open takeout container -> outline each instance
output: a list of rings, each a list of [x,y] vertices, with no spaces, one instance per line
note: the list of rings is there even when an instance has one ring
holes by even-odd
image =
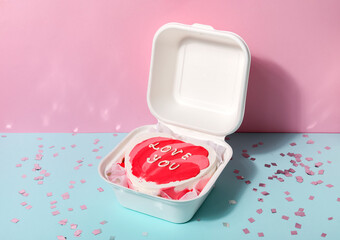
[[[199,24],[187,25],[175,23],[170,23],[161,27],[154,36],[148,89],[147,100],[150,111],[158,120],[161,125],[165,126],[178,136],[210,142],[224,148],[223,153],[221,157],[222,161],[213,175],[198,197],[190,200],[173,200],[145,194],[113,183],[108,180],[105,173],[112,164],[121,160],[130,142],[141,134],[154,131],[155,126],[151,125],[141,127],[134,130],[125,137],[101,162],[98,169],[101,177],[113,187],[116,197],[120,204],[130,209],[134,210],[175,223],[181,223],[189,221],[207,197],[216,181],[232,156],[232,149],[224,140],[225,136],[230,134],[237,130],[241,123],[243,118],[250,63],[250,52],[244,41],[236,34],[229,32],[216,30],[209,26]]]

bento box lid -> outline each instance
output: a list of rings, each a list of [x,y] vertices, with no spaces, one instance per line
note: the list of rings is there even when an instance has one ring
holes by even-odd
[[[229,32],[216,30],[209,26],[199,24],[187,25],[175,23],[170,23],[161,27],[154,36],[148,90],[147,98],[150,111],[158,120],[167,124],[216,136],[225,136],[237,131],[243,119],[250,64],[250,52],[244,41],[236,34]]]

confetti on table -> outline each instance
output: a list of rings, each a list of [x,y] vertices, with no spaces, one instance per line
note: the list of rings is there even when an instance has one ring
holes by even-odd
[[[291,235],[297,235],[297,231],[293,230],[295,231],[291,231]]]
[[[247,220],[251,223],[255,222],[256,221],[252,218],[250,218]]]
[[[288,198],[284,198],[289,202],[293,201],[293,198],[291,197],[286,197]]]
[[[17,223],[20,221],[20,220],[16,218],[14,218],[10,220],[12,221],[10,222]]]
[[[81,205],[80,207],[82,210],[86,210],[87,208],[87,206],[86,205]]]
[[[60,240],[67,240],[66,237],[62,236],[57,236],[57,239]]]
[[[242,229],[245,234],[249,234],[251,232],[246,228],[244,229]]]
[[[104,189],[100,187],[96,189],[100,192],[103,192],[104,190]]]
[[[284,215],[283,214],[282,219],[287,220],[289,219],[289,217]]]
[[[296,228],[301,229],[301,224],[297,223],[295,225]]]
[[[322,233],[321,236],[322,237],[326,237],[327,234],[326,233]]]
[[[314,141],[313,140],[309,140],[308,139],[307,144],[314,144]]]
[[[70,196],[68,192],[67,192],[63,194],[62,193],[62,198],[65,200],[70,198]]]
[[[61,225],[66,225],[68,221],[67,219],[62,219],[64,220],[60,220],[58,223]]]
[[[224,225],[222,226],[229,228],[230,226],[230,224],[226,222],[221,223]]]
[[[258,234],[259,237],[264,237],[264,233],[260,232]]]
[[[76,224],[70,224],[70,228],[73,229],[75,229],[79,226]]]
[[[260,214],[264,211],[262,209],[258,209],[255,211],[259,214]]]
[[[83,179],[80,180],[81,183],[85,183],[87,181]]]
[[[96,229],[91,232],[95,235],[101,234],[100,233],[102,232],[101,229]]]
[[[314,198],[315,197],[311,195],[310,197],[309,195],[309,200],[313,200]]]
[[[53,210],[52,215],[55,216],[59,214],[61,213],[57,210],[58,211],[54,211]]]
[[[81,235],[82,231],[83,230],[77,230],[74,232],[74,236],[79,237]]]
[[[290,143],[291,146],[295,146],[298,145],[294,142]]]
[[[99,223],[103,225],[107,223],[107,221],[106,220],[102,220],[104,221],[101,222]]]

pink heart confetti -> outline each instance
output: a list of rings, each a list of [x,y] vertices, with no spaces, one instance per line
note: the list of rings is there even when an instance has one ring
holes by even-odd
[[[328,235],[326,233],[322,233],[321,236],[322,237],[326,237]]]
[[[251,223],[255,222],[256,221],[252,218],[250,218],[247,220]]]
[[[104,190],[104,189],[100,187],[96,189],[100,192],[103,192]]]
[[[68,192],[67,192],[63,194],[62,193],[62,198],[65,200],[70,198],[70,196]]]
[[[264,211],[262,209],[258,209],[255,211],[259,214],[260,214]]]
[[[20,220],[16,218],[14,218],[10,220],[12,221],[10,222],[17,223],[20,221]]]
[[[60,220],[58,223],[61,225],[67,225],[65,224],[69,221],[66,219],[62,219],[64,220]]]
[[[293,198],[289,197],[286,197],[288,198],[284,198],[289,202],[293,201]]]
[[[77,230],[74,232],[74,236],[79,237],[81,235],[82,231],[83,230]]]
[[[59,235],[61,236],[57,236],[57,239],[60,240],[67,240],[66,237]]]
[[[81,205],[80,207],[82,210],[86,210],[87,208],[87,206],[86,205]]]
[[[246,228],[244,229],[243,230],[243,231],[245,234],[249,234],[251,232]]]
[[[57,210],[58,211],[54,211],[53,210],[52,215],[55,216],[59,214],[61,213]]]
[[[263,232],[259,232],[258,235],[258,237],[264,237],[264,233]]]
[[[297,223],[295,225],[296,228],[301,229],[301,224]]]
[[[95,235],[101,234],[100,233],[102,232],[101,229],[96,229],[91,232]]]
[[[293,230],[295,231],[291,231],[291,235],[297,235],[297,231]]]
[[[283,214],[282,219],[287,220],[289,219],[289,217],[284,215]]]
[[[76,229],[78,225],[76,224],[71,224],[70,227],[72,229]]]
[[[323,163],[321,162],[319,162],[315,164],[315,167],[319,167],[323,165]]]

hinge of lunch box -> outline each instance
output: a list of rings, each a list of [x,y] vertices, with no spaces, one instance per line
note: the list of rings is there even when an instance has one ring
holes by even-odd
[[[157,127],[159,131],[164,132],[168,132],[169,130],[175,134],[189,137],[200,140],[209,140],[213,141],[220,140],[224,141],[224,136],[222,137],[210,134],[205,133],[200,131],[197,131],[182,127],[173,125],[171,124],[165,123],[159,120],[158,122],[158,126]]]

